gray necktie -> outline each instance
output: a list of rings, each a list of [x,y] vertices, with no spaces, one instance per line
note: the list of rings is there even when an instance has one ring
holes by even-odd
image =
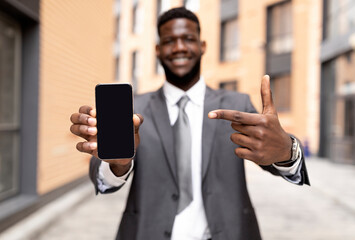
[[[184,110],[187,103],[189,99],[185,94],[177,104],[179,108],[178,118],[176,122],[173,127],[175,144],[175,154],[177,163],[178,175],[178,180],[180,192],[179,202],[178,207],[178,213],[179,213],[188,206],[191,202],[193,198],[192,193],[192,183],[191,160],[191,136],[188,116],[187,115]]]

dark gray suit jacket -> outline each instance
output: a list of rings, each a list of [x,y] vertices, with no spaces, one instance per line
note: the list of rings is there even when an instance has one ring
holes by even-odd
[[[135,112],[142,114],[145,118],[140,130],[140,144],[136,154],[133,179],[127,203],[119,229],[117,239],[126,240],[150,240],[170,239],[173,224],[177,209],[179,188],[177,179],[176,166],[173,151],[173,134],[162,89],[158,91],[135,97]],[[207,87],[205,96],[202,141],[202,193],[206,215],[213,240],[224,240],[241,239],[246,240],[261,239],[256,217],[247,192],[244,168],[244,161],[234,154],[235,144],[230,141],[230,136],[233,131],[228,121],[208,119],[207,115],[209,111],[217,109],[232,109],[247,112],[256,112],[250,101],[248,95],[221,90],[213,90]],[[90,176],[95,185],[97,192],[97,174],[100,160],[92,158],[90,166]],[[304,161],[302,159],[301,170],[301,180],[300,184],[309,183]],[[271,166],[262,167],[274,174],[279,175],[278,171]],[[111,192],[120,188],[113,188],[104,193]]]

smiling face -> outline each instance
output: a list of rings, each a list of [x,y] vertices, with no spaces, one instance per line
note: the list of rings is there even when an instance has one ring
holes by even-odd
[[[164,23],[160,28],[160,41],[156,48],[156,53],[165,71],[167,81],[176,86],[186,91],[198,81],[200,76],[200,65],[201,57],[205,51],[206,45],[204,41],[200,41],[200,37],[197,26],[195,22],[185,18],[176,18]]]

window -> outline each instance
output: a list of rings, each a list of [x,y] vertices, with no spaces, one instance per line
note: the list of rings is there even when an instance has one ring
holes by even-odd
[[[269,19],[268,36],[268,49],[271,54],[279,54],[288,53],[292,51],[293,45],[293,41],[292,34],[293,30],[292,17],[292,6],[290,0],[276,5],[270,8],[268,14]]]
[[[117,40],[119,40],[120,32],[120,15],[119,13],[116,17],[115,26],[115,35]]]
[[[291,78],[289,74],[277,77],[271,77],[271,81],[270,81],[272,93],[273,93],[273,98],[274,104],[277,110],[277,111],[282,112],[289,111],[290,109],[290,102],[291,96],[290,98],[291,92],[291,87],[290,89],[291,82]]]
[[[164,70],[161,64],[160,63],[159,59],[157,58],[156,57],[155,66],[155,72],[157,75],[161,75],[164,74]]]
[[[170,9],[171,7],[170,0],[157,0],[156,5],[157,3],[156,8],[156,21],[162,13]],[[158,36],[157,37],[158,39]]]
[[[119,68],[120,63],[120,59],[118,55],[115,59],[115,80],[119,81],[117,80],[119,80],[120,70],[120,66]]]
[[[239,44],[239,35],[238,12],[238,0],[221,0],[220,11],[221,22],[220,45],[220,61],[233,61],[238,59],[240,55]]]
[[[20,129],[20,70],[20,41],[21,35],[20,28],[17,23],[0,15],[0,200],[4,199],[17,193],[18,189],[18,178],[19,151]]]
[[[119,79],[119,66],[120,60],[119,62],[120,56],[120,23],[121,5],[120,0],[117,0],[115,1],[114,10],[116,18],[115,25],[115,37],[116,37],[114,45],[115,64],[115,80],[118,81]]]
[[[171,8],[170,0],[157,0],[157,17],[163,12],[164,12]]]
[[[200,4],[199,0],[184,0],[184,2],[183,3],[186,8],[193,12],[195,12],[199,10]]]
[[[138,90],[138,73],[139,69],[138,52],[136,51],[134,51],[132,55],[132,82],[133,90],[136,91]]]
[[[221,23],[221,61],[232,61],[238,59],[239,55],[240,55],[239,50],[239,38],[238,19],[236,18],[233,19],[227,20]]]
[[[336,36],[345,34],[351,30],[355,30],[355,1],[351,0],[325,0],[326,7],[325,18],[325,25],[326,23],[325,32],[325,38],[331,38]]]
[[[355,68],[355,52],[353,49],[352,51],[339,55],[335,58],[322,64],[321,91],[321,123],[320,152],[322,156],[329,157],[338,162],[350,163],[355,164],[354,156],[355,152]]]
[[[157,12],[156,19],[157,21],[160,15],[160,14],[166,11],[171,8],[170,3],[170,1],[168,0],[157,0]],[[155,73],[159,75],[160,75],[164,74],[164,70],[159,61],[159,59],[155,58]],[[158,44],[159,39],[158,32],[156,32],[156,41]]]
[[[266,72],[271,75],[271,88],[273,93],[273,97],[276,109],[281,112],[290,111],[291,105],[291,64],[293,44],[292,13],[292,6],[291,1],[287,1],[279,3],[272,6],[267,9],[267,40],[266,63]]]
[[[355,103],[354,98],[346,98],[344,102],[345,102],[344,105],[345,110],[344,111],[345,114],[344,119],[344,130],[343,135],[347,137],[354,137],[355,135]]]
[[[237,91],[237,81],[223,81],[225,82],[220,82],[219,84],[219,88],[222,89],[233,91]]]
[[[335,108],[335,127],[333,128],[338,130],[336,136],[341,138],[348,137],[355,137],[355,74],[355,51],[352,51],[339,56],[333,60],[335,63],[334,75],[336,83],[333,89],[335,92],[337,104]]]
[[[133,28],[132,30],[134,34],[139,34],[141,30],[141,25],[142,21],[141,20],[143,16],[142,17],[143,12],[141,11],[140,10],[139,5],[139,1],[137,0],[133,0],[133,7],[132,28]]]

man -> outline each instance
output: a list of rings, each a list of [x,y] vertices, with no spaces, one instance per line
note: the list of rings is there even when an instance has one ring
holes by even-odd
[[[96,192],[107,193],[118,190],[124,183],[130,173],[134,170],[133,180],[124,214],[118,232],[117,239],[152,239],[197,240],[261,239],[256,218],[246,187],[243,158],[253,161],[264,169],[289,181],[300,185],[309,183],[302,152],[296,139],[290,136],[281,128],[272,99],[268,75],[263,77],[261,87],[263,110],[262,114],[257,114],[247,95],[223,90],[213,90],[207,87],[200,73],[200,60],[206,49],[206,43],[200,40],[200,25],[196,16],[184,8],[174,8],[165,13],[158,19],[158,31],[160,40],[156,48],[156,54],[165,70],[166,80],[163,87],[157,91],[135,97],[135,114],[133,118],[135,127],[136,155],[134,160],[130,159],[102,161],[97,158],[96,127],[96,112],[92,107],[84,106],[71,116],[72,126],[70,131],[86,140],[77,144],[77,150],[94,155],[90,164],[90,176],[96,188]]]

